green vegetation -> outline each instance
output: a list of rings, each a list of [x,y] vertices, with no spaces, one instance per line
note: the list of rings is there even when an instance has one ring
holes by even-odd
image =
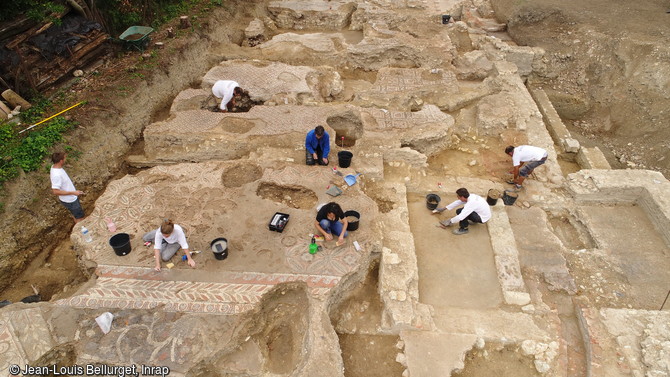
[[[65,132],[73,128],[77,124],[62,117],[58,116],[22,134],[18,132],[25,127],[8,122],[0,122],[0,184],[17,176],[20,169],[26,172],[36,171],[44,162],[45,157],[49,154],[52,146],[61,141]],[[33,124],[48,116],[47,111],[51,111],[51,102],[43,99],[36,102],[32,108],[22,113],[25,124]]]
[[[53,22],[59,24],[60,20],[56,18],[51,17],[52,14],[64,12],[66,8],[61,4],[52,1],[34,0],[4,0],[0,14],[0,21],[7,21],[12,20],[20,14],[24,13],[30,18],[38,22],[47,21]]]
[[[203,5],[210,6],[214,5],[223,6],[223,0],[107,0],[96,2],[96,7],[102,16],[106,30],[113,36],[118,36],[130,26],[139,25],[146,25],[156,28],[176,17],[187,13],[192,8]],[[14,20],[18,15],[23,14],[39,22],[51,21],[57,24],[61,21],[51,15],[63,12],[66,8],[61,1],[35,0],[3,0],[0,9],[0,22]]]
[[[209,1],[205,2],[202,0],[155,0],[151,1],[143,0],[109,0],[95,4],[105,19],[105,23],[109,33],[112,35],[118,36],[129,27],[143,25],[150,26],[156,28],[163,24],[180,15],[187,14],[190,9],[204,3],[209,4]],[[220,0],[215,0],[214,3],[220,3]]]

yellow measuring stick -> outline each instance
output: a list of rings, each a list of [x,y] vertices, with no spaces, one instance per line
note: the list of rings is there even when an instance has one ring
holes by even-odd
[[[53,115],[19,132],[19,134],[31,129],[36,126],[49,120],[69,110],[82,104],[84,102],[82,101],[72,106]]]

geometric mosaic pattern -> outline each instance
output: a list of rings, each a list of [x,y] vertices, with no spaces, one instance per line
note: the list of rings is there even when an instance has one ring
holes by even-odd
[[[420,111],[414,112],[390,111],[383,109],[373,108],[361,110],[370,114],[376,120],[377,124],[376,129],[391,129],[389,128],[402,129],[420,127],[425,124],[444,123],[450,118],[437,107],[433,105],[426,105]]]
[[[3,377],[8,375],[7,371],[11,363],[21,365],[27,361],[26,358],[25,353],[19,342],[18,337],[14,337],[14,329],[9,320],[0,319],[0,372]]]
[[[90,288],[83,294],[55,302],[56,305],[86,308],[151,309],[160,306],[162,311],[202,313],[226,315],[236,315],[250,310],[259,302],[262,295],[272,289],[276,284],[294,281],[303,281],[308,285],[310,294],[321,297],[340,281],[340,277],[298,274],[272,274],[253,272],[222,272],[220,279],[226,282],[203,282],[163,280],[149,268],[101,266],[96,272],[99,276],[95,286]]]
[[[450,71],[441,70],[435,74],[431,73],[429,77],[440,78],[437,80],[427,80],[422,77],[427,74],[426,70],[416,69],[385,69],[380,71],[374,84],[369,91],[381,93],[385,93],[402,92],[420,89],[425,89],[428,87],[437,86],[446,87],[453,86],[457,81],[455,74]]]
[[[234,163],[206,162],[204,163],[161,166],[111,182],[104,194],[99,197],[95,209],[84,224],[93,231],[94,242],[83,243],[79,231],[73,234],[75,245],[83,251],[86,258],[98,263],[96,284],[80,295],[59,301],[56,305],[85,308],[149,309],[154,308],[169,312],[212,313],[222,315],[233,315],[245,312],[256,306],[263,295],[279,283],[299,281],[305,282],[312,297],[323,297],[340,281],[341,277],[357,268],[363,253],[354,249],[351,239],[344,245],[336,247],[333,242],[326,243],[323,250],[315,255],[308,254],[309,232],[313,232],[314,209],[293,209],[290,228],[282,234],[268,233],[273,243],[258,239],[253,226],[238,227],[236,235],[231,227],[238,223],[255,225],[253,214],[241,208],[251,208],[263,200],[253,191],[225,187],[221,182],[222,173]],[[177,196],[184,221],[180,221],[189,236],[189,243],[194,246],[211,237],[211,233],[230,230],[228,234],[233,234],[235,254],[229,258],[231,263],[213,265],[219,267],[214,274],[210,269],[205,276],[199,269],[180,268],[158,272],[153,270],[153,252],[141,245],[139,237],[166,208],[170,208]],[[300,184],[316,192],[333,179],[341,179],[330,170],[290,165],[281,169],[266,169],[259,181],[283,185]],[[116,256],[107,242],[105,217],[113,218],[119,230],[132,235],[133,252],[123,257]],[[354,186],[339,201],[345,209],[354,208],[366,214],[374,214],[374,201],[359,193],[360,187]],[[365,247],[372,237],[366,227],[349,236]],[[252,252],[263,247],[277,257],[259,256]],[[210,263],[213,257],[205,253],[194,258],[199,262]],[[254,255],[276,264],[255,265]]]
[[[39,308],[32,308],[11,312],[4,312],[0,319],[0,376],[9,376],[8,365],[15,364],[21,366],[28,364],[36,360],[53,347],[53,343],[49,328],[42,315],[42,310]]]
[[[362,253],[356,250],[352,243],[348,242],[341,246],[337,247],[330,246],[313,255],[306,252],[309,246],[309,241],[307,240],[291,247],[286,250],[286,262],[292,270],[298,273],[316,273],[339,276],[342,276],[349,272],[353,271],[358,264]],[[357,241],[361,244],[365,244],[367,240],[364,235],[357,235]]]
[[[194,137],[199,136],[204,140],[210,140],[220,131],[217,127],[228,118],[246,120],[252,123],[253,127],[247,134],[252,135],[271,135],[284,134],[292,132],[305,132],[313,128],[315,124],[325,123],[325,119],[333,110],[327,107],[287,105],[283,106],[256,106],[246,113],[217,113],[204,110],[179,111],[171,118],[163,122],[154,123],[148,126],[145,132],[145,138],[158,137],[164,133],[180,136],[185,134]],[[149,151],[154,152],[150,147]]]
[[[217,66],[213,67],[203,78],[203,85],[209,89],[218,79],[226,77],[237,77],[237,80],[241,87],[248,91],[253,98],[265,101],[269,100],[272,94],[283,93],[308,93],[313,95],[317,99],[320,93],[308,86],[306,78],[309,74],[315,75],[317,72],[313,67],[299,66],[293,66],[281,63],[261,64],[245,61],[235,60],[233,61],[226,61]]]

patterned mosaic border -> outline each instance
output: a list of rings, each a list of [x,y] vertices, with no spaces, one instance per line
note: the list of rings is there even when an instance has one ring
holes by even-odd
[[[339,282],[340,277],[333,276],[253,273],[243,272],[223,272],[221,278],[227,282],[201,282],[161,280],[161,276],[146,268],[130,267],[100,266],[96,272],[99,277],[96,285],[81,295],[55,302],[56,305],[83,308],[149,309],[160,308],[165,311],[203,313],[233,315],[242,313],[252,309],[266,292],[270,291],[277,284],[294,281],[303,281],[308,285],[310,294],[317,297],[324,295]]]

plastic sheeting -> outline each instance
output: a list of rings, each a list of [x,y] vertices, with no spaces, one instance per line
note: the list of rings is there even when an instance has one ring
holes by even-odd
[[[63,55],[72,47],[76,45],[81,39],[80,35],[84,35],[94,30],[100,30],[102,25],[78,15],[67,15],[61,19],[61,24],[52,26],[42,33],[28,39],[28,41],[40,50],[42,54],[46,59],[50,59],[55,55]]]

